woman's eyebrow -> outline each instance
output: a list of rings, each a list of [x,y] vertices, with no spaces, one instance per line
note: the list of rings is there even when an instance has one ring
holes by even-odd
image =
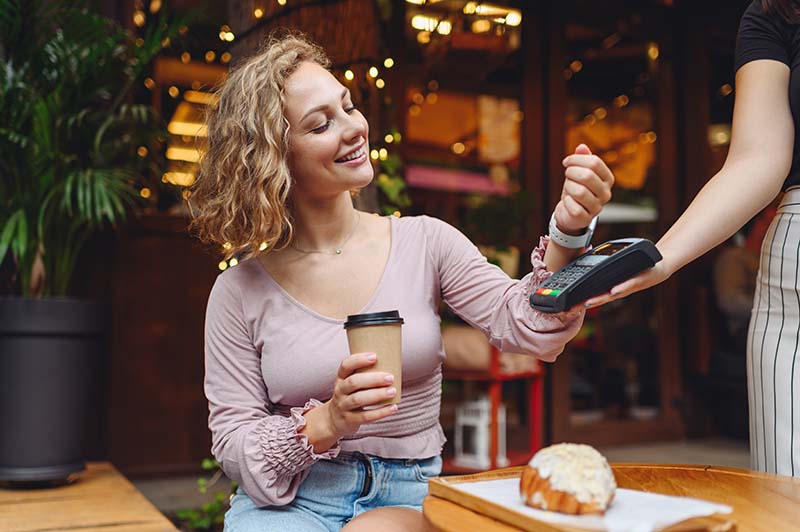
[[[301,119],[301,122],[307,118],[310,115],[316,112],[321,111],[327,108],[328,106],[327,104],[323,104],[313,108],[307,112],[305,114]],[[341,94],[341,99],[343,100],[349,95],[349,90],[345,89]]]

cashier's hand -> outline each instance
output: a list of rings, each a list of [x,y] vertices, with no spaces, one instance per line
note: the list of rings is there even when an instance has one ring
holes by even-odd
[[[583,233],[593,218],[599,214],[602,208],[611,198],[611,189],[614,183],[613,173],[599,157],[593,154],[585,144],[580,144],[571,155],[567,156],[562,162],[565,169],[565,178],[560,200],[555,209],[554,214],[557,227],[565,233],[577,235]]]
[[[668,262],[665,257],[652,268],[614,287],[609,292],[587,300],[583,305],[587,308],[591,308],[603,305],[611,301],[624,298],[631,294],[651,287],[664,281],[670,277],[673,272],[668,266]]]

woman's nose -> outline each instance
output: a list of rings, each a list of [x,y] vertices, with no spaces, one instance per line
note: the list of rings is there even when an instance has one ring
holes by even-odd
[[[350,141],[359,137],[366,137],[366,120],[358,113],[349,114],[345,113],[345,121],[344,136],[345,140]]]

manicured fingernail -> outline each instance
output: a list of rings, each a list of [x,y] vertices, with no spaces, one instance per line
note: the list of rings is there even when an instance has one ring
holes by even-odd
[[[367,360],[370,361],[374,361],[377,359],[377,355],[373,353],[367,355]]]
[[[390,383],[392,383],[394,380],[394,376],[390,374],[384,377],[385,382]]]
[[[391,411],[393,412],[397,412],[398,408],[398,406],[397,404],[393,404],[390,408]]]
[[[562,160],[562,166],[566,166],[567,164],[567,160],[566,158]]]
[[[386,395],[389,396],[393,396],[395,395],[397,391],[396,388],[392,387],[386,390]]]

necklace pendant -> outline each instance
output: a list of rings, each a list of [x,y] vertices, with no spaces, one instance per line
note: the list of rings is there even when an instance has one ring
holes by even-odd
[[[336,255],[340,255],[341,253],[341,249],[336,249],[335,252]]]

